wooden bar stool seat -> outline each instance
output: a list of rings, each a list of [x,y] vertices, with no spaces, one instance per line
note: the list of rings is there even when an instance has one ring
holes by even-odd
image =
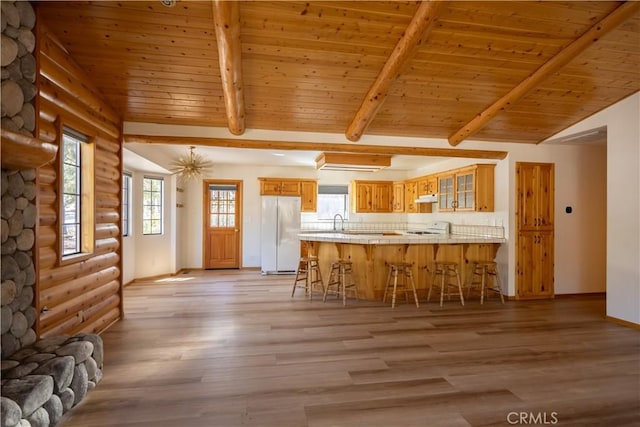
[[[457,262],[443,261],[436,261],[433,266],[432,273],[432,278],[427,297],[427,303],[429,300],[434,286],[438,286],[440,289],[440,305],[442,307],[445,293],[450,300],[451,295],[459,295],[460,299],[460,303],[464,306],[464,300],[461,282]],[[451,293],[450,288],[457,288],[457,292]],[[456,283],[451,283],[454,277],[456,279]]]
[[[318,259],[316,256],[300,257],[292,292],[291,297],[293,297],[297,288],[305,288],[305,294],[307,294],[310,300],[312,299],[314,287],[320,286],[322,294],[324,294],[324,286],[321,273],[319,266]]]
[[[343,305],[346,306],[347,292],[353,292],[355,299],[358,300],[358,294],[356,285],[353,278],[352,269],[352,261],[341,259],[332,263],[329,278],[324,290],[324,294],[323,301],[326,301],[328,293],[334,294],[338,296],[338,298],[342,297]]]
[[[398,292],[403,292],[405,295],[405,302],[409,301],[408,293],[412,292],[413,294],[416,307],[419,307],[419,303],[412,271],[412,263],[400,262],[388,264],[389,269],[383,298],[383,302],[385,302],[391,284],[393,281],[393,286],[391,290],[392,294],[392,308],[395,308],[396,299]],[[398,279],[400,276],[400,282]]]
[[[474,261],[466,286],[468,299],[470,291],[474,288],[480,288],[480,303],[483,304],[486,293],[488,299],[488,292],[490,291],[500,295],[501,303],[504,304],[504,299],[502,291],[502,286],[496,263],[495,261]]]

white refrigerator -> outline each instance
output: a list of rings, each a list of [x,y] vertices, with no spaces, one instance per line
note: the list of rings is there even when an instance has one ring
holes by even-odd
[[[277,273],[294,273],[298,265],[300,254],[300,243],[297,235],[300,229],[301,213],[301,197],[271,196],[262,196],[261,235],[261,268],[262,274]]]

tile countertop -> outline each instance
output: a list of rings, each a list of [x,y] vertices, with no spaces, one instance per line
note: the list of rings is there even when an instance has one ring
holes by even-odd
[[[358,244],[373,244],[377,245],[384,244],[458,244],[506,243],[506,238],[477,236],[456,234],[441,234],[419,235],[407,234],[406,231],[388,232],[359,232],[355,233],[329,232],[326,231],[314,232],[309,231],[298,234],[299,239],[305,241],[329,242]]]

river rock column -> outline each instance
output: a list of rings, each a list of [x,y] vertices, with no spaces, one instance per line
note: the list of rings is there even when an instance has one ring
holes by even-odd
[[[34,287],[36,280],[34,264],[34,250],[36,219],[36,169],[13,171],[2,169],[2,193],[1,210],[2,226],[0,307],[1,355],[3,359],[20,349],[36,341],[34,326],[37,314],[34,305]],[[36,119],[34,101],[37,90],[35,83],[36,78],[35,41],[34,29],[36,16],[29,1],[2,1],[0,18],[2,32],[0,45],[1,51],[1,128],[34,136]]]
[[[2,222],[1,270],[0,327],[2,333],[1,342],[1,355],[3,359],[20,349],[35,342],[36,338],[34,327],[37,314],[34,305],[34,288],[36,277],[33,259],[34,253],[36,213],[35,196],[36,191],[35,170],[11,171],[2,170],[2,200],[1,204]]]
[[[33,103],[37,90],[35,83],[36,79],[36,60],[33,53],[35,48],[35,36],[33,30],[35,23],[35,13],[30,3],[26,1],[11,2],[3,0],[0,4],[2,33],[0,46],[1,50],[1,92],[0,96],[1,108],[1,127],[5,129],[28,134],[34,136],[36,115]]]

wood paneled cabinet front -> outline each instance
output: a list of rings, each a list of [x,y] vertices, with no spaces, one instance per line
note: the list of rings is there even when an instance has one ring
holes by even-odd
[[[491,164],[478,164],[471,166],[446,172],[438,176],[438,205],[439,211],[463,211],[494,212],[494,171],[495,165]]]
[[[352,186],[352,210],[357,213],[388,213],[392,212],[393,187],[393,183],[389,181],[353,181]]]
[[[545,230],[549,231],[554,229],[554,199],[550,196],[554,191],[554,169],[553,164],[531,163],[519,163],[516,164],[516,176],[518,188],[516,217],[519,230],[524,231],[528,230],[535,231]]]
[[[419,179],[417,188],[418,196],[434,194],[438,192],[438,180],[436,176],[426,176]]]
[[[260,182],[260,195],[266,195],[289,196],[301,196],[301,212],[317,212],[317,182],[313,180],[309,180],[290,178],[259,178]]]
[[[516,162],[516,169],[516,258],[516,299],[552,298],[554,294],[554,165],[549,163],[532,163]]]
[[[418,196],[418,181],[406,181],[404,185],[405,191],[405,199],[404,197],[405,205],[405,213],[418,213],[418,204],[414,202]]]
[[[554,296],[554,240],[553,231],[522,231],[518,233],[517,252],[517,269],[516,271],[517,289],[516,299],[524,299],[547,298]]]
[[[301,212],[317,212],[317,181],[300,181],[301,189]]]
[[[272,195],[295,196],[301,196],[301,185],[300,180],[290,179],[264,178],[260,178],[260,189],[261,187],[260,195]]]
[[[404,182],[394,182],[393,185],[392,210],[395,213],[400,213],[405,212],[405,186]]]

